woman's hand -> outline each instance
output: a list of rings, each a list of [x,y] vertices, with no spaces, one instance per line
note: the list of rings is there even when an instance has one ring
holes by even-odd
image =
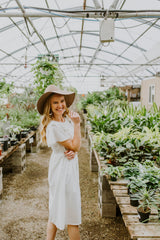
[[[72,160],[75,156],[76,154],[77,153],[71,150],[66,150],[64,153],[68,160]]]
[[[72,120],[74,124],[79,124],[80,122],[80,117],[78,113],[76,112],[70,111],[69,114],[70,119]]]

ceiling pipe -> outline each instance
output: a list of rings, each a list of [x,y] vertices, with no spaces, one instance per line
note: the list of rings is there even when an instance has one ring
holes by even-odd
[[[140,64],[125,64],[121,63],[123,64],[112,64],[112,66],[159,66],[160,64],[158,63],[151,63],[149,64],[150,63],[142,64],[138,63]],[[70,65],[68,66],[73,65],[77,65],[75,66],[82,65],[90,65],[90,63],[79,63],[72,62],[68,63],[59,63],[59,65]],[[22,63],[11,63],[7,62],[5,63],[0,63],[0,65],[16,65],[20,66],[21,65],[25,65]],[[103,65],[107,66],[111,64],[109,63],[94,63],[95,66]],[[31,65],[33,64],[29,64],[27,65]]]
[[[82,42],[83,37],[84,25],[84,19],[82,19],[81,33],[80,42],[79,55],[78,63],[79,62],[80,63],[81,54]],[[83,5],[83,10],[85,10],[86,6],[86,0],[84,0]]]
[[[63,13],[55,14],[40,12],[31,12],[25,11],[25,13],[16,12],[12,11],[14,12],[9,11],[11,12],[5,12],[7,13],[0,12],[0,17],[21,17],[25,18],[34,17],[63,17],[78,18],[82,18],[91,19],[104,18],[104,13],[100,12],[92,13],[88,12],[82,13],[75,13],[77,14],[69,13]],[[129,13],[108,11],[108,18],[119,19],[124,18],[122,19],[129,18],[160,18],[160,12],[137,12]]]

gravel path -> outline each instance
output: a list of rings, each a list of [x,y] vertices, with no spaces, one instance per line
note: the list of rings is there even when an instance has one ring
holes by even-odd
[[[0,240],[39,240],[37,239],[46,240],[46,228],[48,217],[48,184],[47,180],[48,164],[51,152],[48,148],[47,150],[42,150],[38,153],[27,154],[27,166],[25,171],[21,174],[8,174],[3,176],[4,189],[3,200],[0,204],[0,215],[1,219],[0,230]],[[81,240],[103,240],[101,239],[110,240],[128,240],[129,238],[127,231],[120,216],[115,219],[100,218],[98,206],[98,186],[97,173],[91,173],[89,166],[89,154],[86,141],[83,137],[82,142],[82,146],[79,155],[80,179],[82,206],[82,223],[80,226]],[[56,240],[67,240],[68,238],[66,230],[62,231],[58,230]]]

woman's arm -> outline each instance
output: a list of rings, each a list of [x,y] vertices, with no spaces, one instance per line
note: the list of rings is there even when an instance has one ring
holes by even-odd
[[[61,142],[58,142],[67,149],[71,150],[75,152],[79,151],[81,143],[81,139],[80,126],[80,118],[79,114],[75,112],[71,112],[69,115],[69,116],[73,122],[74,124],[74,135],[73,139],[69,139],[65,141]]]

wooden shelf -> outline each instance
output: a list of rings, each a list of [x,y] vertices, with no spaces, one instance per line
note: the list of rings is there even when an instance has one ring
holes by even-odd
[[[35,131],[31,131],[33,132],[30,132],[26,138],[22,138],[21,141],[18,142],[15,146],[11,146],[7,151],[3,152],[1,156],[0,157],[0,164],[2,164],[4,160],[8,158],[11,154],[12,156],[12,153],[16,151],[20,145],[26,142],[33,136],[35,136],[33,135],[37,132]]]

